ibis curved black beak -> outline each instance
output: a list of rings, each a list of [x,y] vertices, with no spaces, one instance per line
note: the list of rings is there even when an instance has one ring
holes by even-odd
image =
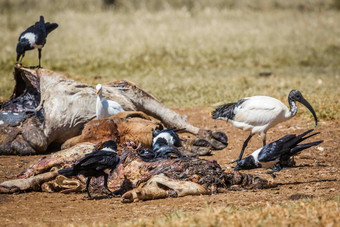
[[[315,126],[316,126],[318,122],[317,117],[313,108],[309,103],[307,100],[302,97],[301,98],[300,100],[297,100],[306,107],[307,107],[312,114],[315,120]]]

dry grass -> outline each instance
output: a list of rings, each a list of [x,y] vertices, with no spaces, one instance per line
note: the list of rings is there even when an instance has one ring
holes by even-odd
[[[157,97],[168,106],[191,106],[198,105],[211,106],[236,100],[243,97],[260,94],[274,96],[286,102],[288,92],[294,88],[300,90],[314,107],[319,117],[324,120],[340,119],[339,103],[340,91],[340,12],[331,9],[331,5],[339,1],[266,1],[219,1],[179,1],[117,1],[117,5],[105,10],[101,1],[69,1],[65,0],[57,1],[36,0],[24,1],[5,0],[1,4],[0,25],[1,29],[0,44],[0,101],[10,96],[14,84],[12,73],[16,55],[15,48],[19,34],[28,26],[37,21],[40,15],[44,15],[46,20],[59,23],[60,27],[50,35],[44,48],[42,65],[46,68],[70,73],[70,77],[91,84],[124,78],[133,81]],[[125,223],[125,226],[219,226],[233,225],[240,226],[288,226],[334,226],[339,225],[339,197],[330,200],[318,199],[288,202],[262,207],[238,207],[208,208],[203,212],[192,214],[179,211],[166,217],[150,220],[141,220]],[[24,65],[37,65],[37,51],[30,51],[25,55]],[[312,116],[302,107],[300,111],[305,119]],[[268,77],[258,76],[262,72],[269,72],[273,74]]]
[[[295,202],[291,201],[273,205],[268,204],[264,207],[252,207],[242,208],[238,207],[212,208],[208,207],[205,211],[194,214],[191,214],[179,211],[161,219],[149,220],[140,220],[133,222],[127,223],[123,226],[142,226],[146,227],[151,226],[188,226],[192,227],[197,226],[278,226],[336,226],[340,224],[340,218],[339,214],[340,210],[340,196],[329,200],[322,199],[304,200]]]
[[[340,226],[340,218],[339,214],[340,210],[340,197],[336,197],[329,199],[320,198],[316,199],[305,199],[297,201],[287,201],[276,204],[267,204],[261,207],[255,206],[245,207],[225,206],[227,207],[212,208],[208,206],[204,211],[193,213],[189,213],[181,211],[180,210],[160,218],[154,219],[141,219],[124,223],[107,223],[104,225],[115,226],[138,226],[142,227],[163,226],[169,226],[174,227],[181,226],[185,227],[212,226],[216,227],[221,226]],[[94,223],[93,226],[103,226],[103,224],[98,223]]]
[[[63,0],[52,9],[43,0],[41,6],[32,0],[39,8],[24,11],[11,1],[12,6],[8,12],[0,15],[0,26],[5,29],[0,38],[0,73],[1,77],[0,96],[2,100],[9,96],[14,83],[11,72],[15,61],[15,48],[18,36],[27,26],[35,22],[42,13],[48,21],[58,22],[60,27],[50,35],[43,51],[43,67],[58,71],[69,72],[72,78],[91,84],[122,78],[132,80],[157,97],[167,105],[176,106],[213,105],[217,103],[230,102],[246,96],[261,94],[274,96],[286,102],[288,92],[293,88],[301,90],[312,104],[322,120],[340,119],[339,109],[340,45],[340,13],[329,9],[329,1],[323,4],[316,0],[313,8],[309,2],[305,8],[288,0],[293,7],[286,9],[290,5],[286,2],[285,7],[279,7],[272,2],[266,5],[262,0],[254,8],[249,2],[248,7],[225,6],[220,8],[196,5],[195,11],[189,7],[174,7],[168,6],[167,10],[155,11],[136,6],[137,10],[104,10],[90,0],[87,8],[76,8],[77,0],[69,8]],[[30,51],[25,55],[24,65],[37,65],[37,51]],[[271,72],[272,76],[265,78],[258,76],[262,72]],[[303,116],[310,117],[306,110],[302,110]]]

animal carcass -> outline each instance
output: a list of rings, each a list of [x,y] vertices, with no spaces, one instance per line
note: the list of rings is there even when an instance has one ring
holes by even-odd
[[[110,173],[108,185],[111,191],[115,190],[115,194],[122,196],[122,202],[130,202],[174,196],[175,197],[179,196],[216,193],[227,189],[233,185],[240,185],[247,188],[263,188],[276,186],[275,184],[263,178],[242,173],[236,172],[225,172],[216,161],[211,161],[194,157],[185,157],[173,159],[156,159],[148,161],[144,161],[139,157],[138,153],[140,146],[136,147],[134,143],[125,143],[118,151],[121,161],[116,170]],[[61,176],[56,173],[57,169],[69,167],[86,154],[92,151],[95,146],[91,143],[81,143],[73,147],[53,154],[40,160],[18,176],[19,179],[7,181],[0,184],[0,193],[9,193],[34,190],[38,191],[42,190],[51,192],[56,191],[70,192],[83,190],[83,186],[85,179],[81,176],[70,179]],[[103,183],[103,178],[95,178],[91,183],[92,190],[99,188]]]
[[[80,134],[85,124],[95,118],[96,96],[94,87],[67,78],[64,74],[45,69],[29,69],[16,65],[14,72],[14,76],[16,83],[13,93],[9,100],[0,105],[0,154],[15,154],[24,155],[44,153],[51,144],[56,144],[60,145],[69,139]],[[141,111],[159,120],[167,127],[180,129],[197,135],[206,133],[206,131],[193,126],[180,117],[180,115],[161,104],[158,100],[132,83],[124,80],[119,81],[114,81],[103,85],[103,93],[110,99],[118,101],[125,110]]]

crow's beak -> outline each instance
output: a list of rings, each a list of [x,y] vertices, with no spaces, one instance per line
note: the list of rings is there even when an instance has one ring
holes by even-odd
[[[17,60],[16,58],[17,63],[18,63],[21,56],[21,54],[17,54]]]
[[[317,121],[317,117],[313,108],[309,103],[307,100],[302,97],[301,98],[299,101],[299,102],[309,109],[310,112],[312,113],[315,120],[315,125],[317,125],[318,119]]]

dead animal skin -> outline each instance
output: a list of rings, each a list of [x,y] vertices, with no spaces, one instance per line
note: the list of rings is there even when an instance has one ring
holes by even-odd
[[[248,174],[236,172],[226,172],[220,167],[216,161],[211,161],[194,157],[187,157],[175,159],[157,159],[152,162],[145,162],[138,156],[136,148],[132,148],[127,146],[118,152],[121,162],[115,171],[110,174],[108,185],[111,191],[116,190],[116,195],[123,195],[123,202],[129,202],[175,196],[181,196],[197,194],[208,194],[220,192],[218,189],[227,189],[233,185],[239,185],[244,188],[263,188],[277,186],[265,179]],[[94,149],[94,145],[90,143],[84,143],[71,148],[64,151],[53,154],[37,162],[21,175],[22,179],[6,181],[0,184],[0,193],[8,193],[35,190],[59,191],[65,189],[69,192],[83,189],[76,182],[72,181],[65,182],[64,180],[52,180],[57,176],[51,177],[50,173],[55,174],[56,169],[68,167],[86,154],[79,151],[86,148],[89,150]],[[93,189],[99,188],[103,183],[103,178],[96,178],[90,183]],[[71,179],[77,180],[84,185],[84,177],[75,177]],[[129,195],[128,192],[134,188]]]
[[[102,119],[94,119],[87,123],[82,131],[81,135],[72,138],[68,140],[62,145],[62,149],[68,148],[82,142],[88,142],[97,143],[109,140],[113,140],[117,141],[121,143],[132,140],[140,143],[144,147],[150,147],[152,139],[152,132],[155,128],[159,127],[164,128],[163,124],[158,120],[145,114],[145,113],[138,111],[124,111],[126,112],[121,112],[111,117]]]
[[[44,153],[49,145],[53,143],[62,144],[68,139],[80,134],[85,124],[95,118],[96,95],[94,87],[68,79],[66,74],[54,72],[46,69],[29,69],[16,65],[14,72],[14,76],[16,83],[13,93],[9,100],[1,105],[1,111],[12,111],[18,113],[29,111],[33,112],[39,120],[39,124],[35,126],[39,135],[43,131],[44,138],[37,139],[30,137],[17,139],[17,141],[12,144],[15,138],[7,138],[4,132],[9,127],[5,125],[0,125],[6,129],[0,130],[2,140],[0,142],[0,146],[4,147],[0,150],[0,154],[17,154],[24,155]],[[152,96],[144,91],[134,84],[124,80],[103,84],[103,93],[106,99],[117,100],[125,110],[141,111],[160,120],[167,128],[181,129],[196,135],[200,132],[199,128],[193,126],[186,121],[178,114],[165,106]],[[21,131],[21,126],[26,124],[24,121],[19,128],[18,135],[22,134]]]

